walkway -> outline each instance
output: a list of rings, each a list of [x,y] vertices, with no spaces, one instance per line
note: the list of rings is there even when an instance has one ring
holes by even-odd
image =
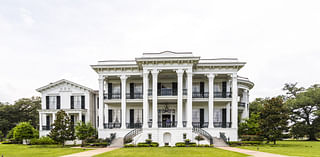
[[[87,151],[73,154],[62,156],[63,157],[92,157],[92,156],[107,152],[120,148],[118,147],[111,147],[109,148],[99,148],[92,150]]]
[[[263,152],[255,151],[251,150],[243,149],[232,147],[216,147],[218,148],[226,150],[231,151],[237,152],[250,155],[254,157],[290,157],[288,156],[275,154]]]

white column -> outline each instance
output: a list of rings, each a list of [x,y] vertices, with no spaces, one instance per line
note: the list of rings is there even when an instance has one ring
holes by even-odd
[[[187,75],[187,102],[186,106],[187,110],[187,127],[190,128],[192,127],[192,70],[188,70],[186,71]]]
[[[152,128],[158,128],[158,115],[157,111],[158,113],[157,104],[158,106],[157,101],[157,89],[158,79],[158,75],[159,71],[157,69],[153,69],[151,73],[152,73],[153,80],[152,83],[153,88],[152,89],[152,117],[153,115],[152,122]]]
[[[183,87],[183,76],[184,70],[180,69],[178,70],[176,70],[177,75],[178,89],[177,88],[178,92],[177,109],[178,119],[177,123],[177,127],[179,128],[183,127],[182,122],[182,107],[183,99],[182,101]]]
[[[82,122],[82,113],[81,112],[77,113],[79,114],[79,122]]]
[[[39,112],[39,130],[42,131],[42,113]]]
[[[232,116],[232,128],[238,128],[238,94],[237,79],[237,75],[238,74],[234,73],[232,75],[232,114],[231,112]]]
[[[103,110],[104,114],[104,118],[103,118],[105,122],[103,123],[108,123],[109,121],[108,120],[109,116],[108,115],[108,111],[109,107],[108,104],[103,103],[105,104],[103,104],[104,108]],[[105,91],[108,91],[108,81],[106,77],[104,80],[104,85]]]
[[[229,123],[230,121],[230,102],[228,102],[226,108],[226,122]]]
[[[209,80],[209,93],[208,108],[208,120],[209,118],[208,122],[209,124],[208,123],[208,128],[212,128],[214,127],[213,122],[213,117],[214,101],[214,79],[215,75],[214,74],[211,74],[207,75],[207,76]]]
[[[121,122],[121,128],[124,129],[126,128],[126,82],[127,76],[123,75],[120,77],[121,81],[121,110],[122,112],[121,117],[122,115]]]
[[[99,129],[104,129],[103,122],[104,124],[103,120],[104,114],[104,95],[103,97],[104,93],[104,77],[105,76],[101,75],[99,77]]]
[[[245,89],[243,95],[243,102],[245,102],[245,107],[243,113],[244,111],[243,118],[249,118],[248,109],[248,91],[249,90]]]
[[[143,128],[148,128],[149,111],[148,92],[149,80],[149,78],[148,80],[149,72],[148,70],[144,70],[143,73]]]
[[[52,119],[53,124],[56,119],[56,115],[55,114],[57,113],[52,113],[53,121]]]

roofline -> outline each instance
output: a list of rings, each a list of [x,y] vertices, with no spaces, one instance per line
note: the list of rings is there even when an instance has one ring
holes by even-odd
[[[41,92],[44,91],[44,90],[56,85],[58,85],[60,83],[66,82],[70,84],[72,84],[76,86],[80,87],[89,91],[91,92],[95,91],[92,89],[87,87],[76,83],[65,79],[62,79],[55,82],[51,83],[49,83],[49,84],[36,89],[37,92]]]

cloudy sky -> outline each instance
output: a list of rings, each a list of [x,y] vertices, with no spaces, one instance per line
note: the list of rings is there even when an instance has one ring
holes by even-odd
[[[40,95],[35,89],[49,83],[64,78],[98,90],[97,74],[88,65],[96,64],[98,60],[117,59],[132,59],[139,56],[144,52],[159,52],[167,50],[176,51],[191,51],[195,55],[204,58],[235,57],[248,63],[238,74],[247,77],[256,84],[250,95],[252,100],[257,97],[275,96],[282,93],[281,89],[286,82],[297,82],[301,85],[306,87],[319,82],[320,74],[320,1],[271,0],[265,1],[253,0],[249,1],[245,0],[226,1],[202,0],[161,0],[156,1],[150,0],[76,0],[72,1],[54,0],[0,0],[0,101],[12,103],[19,98]]]

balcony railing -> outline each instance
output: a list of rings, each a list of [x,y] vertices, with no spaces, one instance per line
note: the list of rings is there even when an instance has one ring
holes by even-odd
[[[158,96],[176,96],[177,94],[177,90],[175,90],[171,88],[163,88],[159,90],[158,91]]]
[[[120,128],[121,128],[121,123],[104,123],[104,128],[107,129]]]
[[[42,130],[51,130],[52,126],[48,125],[50,126],[42,126]]]
[[[208,122],[192,122],[192,126],[196,128],[208,128]]]
[[[208,98],[209,96],[209,92],[193,92],[192,95],[193,98]]]
[[[126,127],[129,128],[142,128],[142,123],[126,123]]]
[[[127,93],[126,96],[127,99],[143,99],[143,93],[141,92],[142,93],[138,92],[140,93]]]
[[[217,98],[231,98],[232,96],[232,92],[214,92],[214,97]]]
[[[177,122],[176,121],[174,122],[163,122],[159,121],[158,123],[158,127],[161,128],[169,128],[176,127],[177,126]]]
[[[183,89],[183,95],[187,95],[187,91],[188,93],[187,89]]]
[[[217,128],[231,128],[231,122],[213,122],[213,126]]]
[[[245,107],[246,103],[244,102],[240,102],[238,106],[241,107]]]
[[[121,99],[121,93],[105,93],[104,95],[104,99]]]

